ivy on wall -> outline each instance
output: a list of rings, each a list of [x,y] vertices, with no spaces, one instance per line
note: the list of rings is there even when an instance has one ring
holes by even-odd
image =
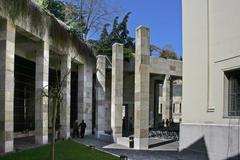
[[[91,53],[92,55],[92,50],[84,43],[79,40],[75,35],[70,32],[68,28],[53,15],[49,13],[45,10],[41,8],[30,0],[0,0],[0,12],[1,12],[5,15],[6,15],[14,24],[17,20],[22,21],[27,18],[30,25],[31,31],[35,32],[36,33],[41,37],[45,34],[47,29],[49,30],[49,34],[52,40],[53,45],[59,47],[61,47],[64,51],[68,51],[68,48],[72,45],[74,45],[79,53]]]

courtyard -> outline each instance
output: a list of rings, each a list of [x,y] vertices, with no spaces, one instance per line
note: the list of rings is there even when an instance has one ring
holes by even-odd
[[[120,156],[124,156],[128,158],[128,160],[181,160],[209,160],[208,155],[189,151],[178,152],[178,141],[164,143],[160,143],[152,147],[148,150],[143,150],[129,149],[128,147],[117,144],[104,141],[97,139],[93,136],[86,136],[84,139],[80,138],[64,141],[59,141],[56,145],[56,160],[73,160],[78,159],[101,160],[119,160]],[[2,160],[49,160],[49,152],[50,146],[48,145],[41,146],[34,144],[34,137],[29,137],[27,138],[22,138],[15,140],[16,142],[15,146],[17,147],[16,153],[9,153],[5,155],[1,155],[0,158]],[[157,141],[157,139],[152,139],[152,141]]]
[[[140,3],[136,0],[120,0],[116,2],[112,0],[0,0],[0,160],[76,160],[80,159],[101,160],[129,159],[130,160],[233,160],[240,159],[240,42],[239,0],[162,0]]]

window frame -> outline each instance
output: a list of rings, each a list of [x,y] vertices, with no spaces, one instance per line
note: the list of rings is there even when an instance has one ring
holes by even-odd
[[[229,100],[230,94],[229,96],[230,92],[229,94],[230,77],[229,75],[231,72],[238,71],[240,74],[240,68],[233,68],[235,69],[225,70],[223,72],[224,77],[223,80],[224,85],[223,90],[223,106],[224,104],[223,110],[224,108],[223,113],[223,118],[225,118],[238,119],[240,116],[240,114],[238,115],[233,115],[233,116],[228,113],[230,112],[229,109],[230,111],[229,107],[230,109],[229,104]],[[239,107],[239,111],[240,113],[240,108]]]

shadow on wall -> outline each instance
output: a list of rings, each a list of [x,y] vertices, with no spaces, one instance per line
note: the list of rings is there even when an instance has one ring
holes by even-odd
[[[192,152],[191,157],[191,159],[198,160],[209,160],[208,152],[207,149],[204,137],[201,138],[187,148],[181,151],[180,154],[189,154],[189,152]]]
[[[201,138],[187,148],[181,151],[180,154],[187,155],[189,155],[190,152],[191,158],[188,160],[192,159],[197,160],[209,160],[208,150],[207,149],[204,137]],[[240,160],[240,154],[237,155],[232,157],[230,157],[224,160]]]
[[[229,158],[226,160],[240,160],[240,154],[237,155]]]

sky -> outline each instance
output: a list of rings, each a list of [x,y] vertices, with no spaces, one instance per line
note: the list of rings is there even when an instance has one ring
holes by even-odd
[[[128,23],[128,29],[132,37],[135,37],[135,30],[138,26],[142,25],[150,28],[150,43],[159,47],[162,48],[167,45],[171,45],[176,52],[179,57],[182,55],[182,4],[182,0],[106,0],[110,5],[114,6],[118,6],[123,9],[124,14],[119,18],[119,22],[121,22],[121,17],[128,12],[131,12]],[[95,35],[90,38],[97,39],[100,37]],[[70,0],[64,0],[67,1],[72,1]]]
[[[146,26],[150,28],[150,39],[151,43],[161,48],[167,45],[171,45],[178,55],[178,56],[182,56],[182,13],[181,0],[111,0],[116,1],[119,5],[123,7],[124,11],[128,12],[128,11],[132,12],[129,18],[128,27],[131,36],[135,37],[135,29],[140,25]]]

